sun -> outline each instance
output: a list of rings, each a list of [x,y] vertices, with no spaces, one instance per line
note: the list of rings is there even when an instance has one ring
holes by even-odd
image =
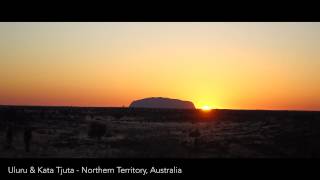
[[[211,107],[206,105],[205,105],[200,108],[204,111],[210,111],[211,109]]]

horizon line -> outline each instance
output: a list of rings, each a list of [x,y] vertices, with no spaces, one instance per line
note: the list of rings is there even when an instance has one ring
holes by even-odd
[[[16,105],[0,104],[0,108],[1,106],[22,107],[65,107],[86,108],[131,108],[128,106],[86,106],[68,105]],[[247,108],[242,109],[234,108],[236,109],[228,108],[213,108],[210,110],[225,110],[248,111],[299,111],[316,112],[320,112],[320,110],[315,110],[297,109],[245,109]],[[165,109],[163,108],[138,108],[134,107],[137,109]],[[201,108],[195,108],[195,110],[201,110]],[[192,109],[185,109],[188,110],[194,110]],[[170,109],[169,107],[168,109]]]

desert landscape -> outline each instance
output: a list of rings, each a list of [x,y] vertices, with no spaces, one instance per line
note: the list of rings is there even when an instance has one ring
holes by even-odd
[[[0,90],[0,158],[174,158],[320,158],[320,77],[319,73],[320,31],[320,23],[312,22],[188,22],[59,22],[52,23],[42,22],[36,23],[4,22],[0,24]]]
[[[320,112],[312,111],[279,111],[247,110],[225,110],[213,109],[209,111],[205,111],[198,109],[187,110],[179,109],[116,108],[70,107],[44,107],[22,106],[0,106],[0,113],[0,133],[0,158],[309,158],[320,157]]]

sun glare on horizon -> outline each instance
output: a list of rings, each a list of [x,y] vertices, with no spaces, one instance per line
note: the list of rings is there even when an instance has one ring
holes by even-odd
[[[209,106],[205,105],[200,108],[204,111],[210,111],[212,108]]]

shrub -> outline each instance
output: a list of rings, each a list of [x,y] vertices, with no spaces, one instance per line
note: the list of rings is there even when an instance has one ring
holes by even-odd
[[[197,138],[198,137],[201,135],[199,130],[197,129],[192,131],[191,131],[189,135],[191,137]]]
[[[189,135],[191,137],[195,140],[193,140],[194,142],[194,148],[198,148],[199,146],[199,142],[201,134],[199,130],[200,129],[196,129],[196,130],[191,131]]]
[[[100,122],[91,122],[89,125],[88,137],[89,136],[91,138],[101,139],[102,136],[105,135],[107,129],[106,125]]]
[[[117,113],[113,114],[113,117],[118,120],[122,118],[123,116],[123,114],[121,113]]]

